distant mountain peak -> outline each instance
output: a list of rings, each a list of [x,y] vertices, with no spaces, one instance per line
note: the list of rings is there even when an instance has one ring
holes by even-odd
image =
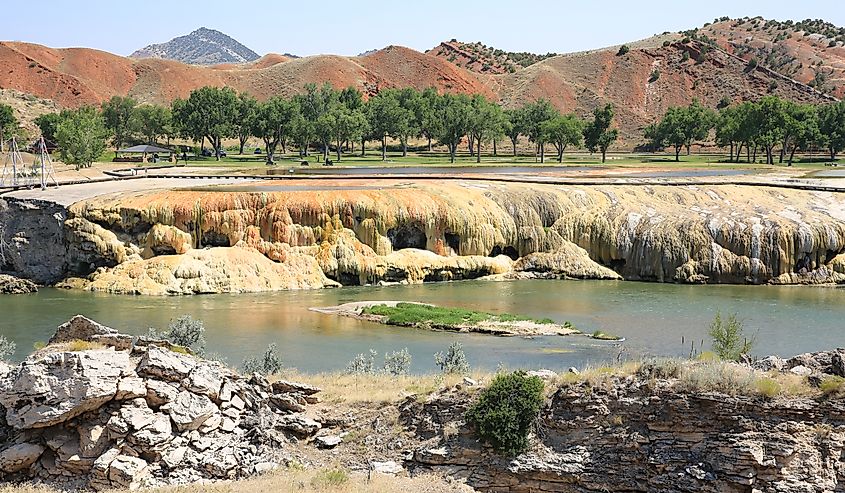
[[[204,65],[210,65],[224,63],[243,63],[258,60],[259,55],[236,40],[222,32],[204,27],[200,27],[187,35],[181,36],[164,43],[149,45],[132,53],[131,58],[153,58],[173,60],[191,64]]]

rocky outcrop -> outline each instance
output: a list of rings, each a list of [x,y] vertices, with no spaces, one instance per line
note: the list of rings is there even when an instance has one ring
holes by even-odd
[[[271,469],[291,455],[287,446],[292,440],[310,437],[323,427],[320,422],[305,414],[307,402],[314,402],[318,388],[292,382],[272,384],[257,374],[246,378],[216,362],[208,361],[145,341],[136,340],[128,347],[124,343],[126,336],[80,316],[61,326],[51,344],[17,366],[0,372],[0,439],[0,482],[36,478],[51,485],[69,488],[89,487],[101,489],[180,484],[204,480],[239,478]],[[67,349],[71,337],[81,347],[80,341],[101,348],[76,351]],[[296,411],[276,403],[287,400],[303,404]]]
[[[542,492],[754,492],[758,493],[841,491],[845,482],[845,464],[841,460],[845,447],[845,401],[841,398],[780,397],[776,398],[685,391],[665,377],[631,375],[626,377],[613,377],[597,385],[584,382],[562,385],[541,413],[537,435],[531,450],[516,457],[503,457],[482,444],[463,422],[463,414],[470,401],[466,394],[453,391],[433,397],[422,403],[409,399],[402,411],[403,424],[430,441],[415,451],[408,465],[416,472],[438,471],[461,477],[478,490],[515,493]]]
[[[67,217],[67,212],[65,208],[54,203],[36,200],[0,199],[0,270],[9,272],[20,278],[30,279],[39,284],[52,284],[62,279],[68,273],[68,262],[64,223]]]
[[[39,291],[37,285],[31,281],[3,274],[0,274],[0,294],[25,294]]]

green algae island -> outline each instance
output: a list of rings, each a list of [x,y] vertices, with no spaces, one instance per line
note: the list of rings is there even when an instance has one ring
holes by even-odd
[[[586,335],[568,321],[560,324],[548,318],[535,318],[521,315],[492,313],[452,307],[441,307],[425,303],[388,301],[375,302],[354,302],[326,308],[311,308],[317,312],[351,317],[387,325],[456,332],[469,332],[505,336],[587,335],[595,339],[620,341],[625,339],[598,331]]]

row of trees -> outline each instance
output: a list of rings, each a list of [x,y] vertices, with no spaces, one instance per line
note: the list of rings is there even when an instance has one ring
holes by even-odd
[[[670,107],[661,120],[645,129],[645,135],[652,149],[673,147],[678,161],[682,147],[689,153],[693,143],[707,141],[715,128],[715,143],[721,147],[729,148],[730,160],[737,163],[741,160],[744,150],[747,162],[756,162],[758,153],[764,153],[767,164],[774,164],[776,154],[778,163],[786,161],[791,165],[797,151],[807,152],[825,148],[833,161],[845,148],[845,102],[822,105],[800,104],[774,96],[767,96],[758,101],[726,106],[717,112],[704,107],[696,100],[687,107]]]
[[[470,153],[480,163],[482,148],[491,143],[496,154],[496,142],[506,135],[513,141],[515,155],[518,138],[525,135],[535,146],[536,153],[543,162],[545,144],[550,143],[555,146],[560,161],[567,146],[580,146],[583,140],[591,151],[599,151],[604,155],[617,136],[616,130],[610,128],[613,116],[612,105],[597,109],[592,122],[585,122],[575,115],[562,115],[545,100],[539,100],[514,110],[506,110],[481,95],[439,94],[432,88],[421,91],[412,88],[386,89],[366,101],[358,90],[350,87],[339,91],[326,84],[321,87],[309,83],[302,93],[289,98],[274,96],[262,103],[245,94],[237,94],[229,88],[206,87],[196,90],[185,100],[175,100],[172,106],[173,126],[180,136],[198,141],[207,140],[219,156],[222,139],[238,137],[242,153],[246,139],[252,136],[262,139],[270,162],[279,146],[286,152],[288,144],[295,144],[305,156],[310,146],[317,143],[326,158],[333,144],[339,161],[344,148],[354,152],[354,144],[360,141],[363,156],[367,141],[379,141],[382,159],[386,159],[387,139],[391,138],[400,141],[403,157],[407,155],[409,141],[414,138],[425,138],[431,151],[434,140],[447,147],[452,163],[460,143],[467,139]]]

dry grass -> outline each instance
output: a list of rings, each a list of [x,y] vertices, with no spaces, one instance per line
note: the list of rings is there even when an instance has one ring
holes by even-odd
[[[270,380],[281,378],[304,382],[323,389],[319,395],[324,402],[335,404],[373,403],[385,404],[398,402],[412,395],[424,398],[438,390],[462,383],[464,377],[459,375],[427,375],[397,376],[381,374],[363,375],[328,373],[313,375],[284,372]],[[472,373],[471,378],[482,384],[490,380],[491,373]]]
[[[348,472],[337,468],[315,470],[286,469],[247,480],[145,490],[151,493],[285,493],[289,492],[308,493],[466,493],[474,491],[465,485],[430,475],[423,475],[411,478],[407,477],[397,477],[374,474],[369,482],[365,474]],[[0,486],[0,493],[58,493],[58,490],[37,486],[24,486]],[[112,493],[122,493],[129,490],[112,490]]]

